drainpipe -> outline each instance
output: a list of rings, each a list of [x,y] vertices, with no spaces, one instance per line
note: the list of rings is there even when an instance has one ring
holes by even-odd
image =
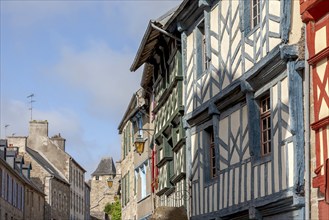
[[[304,68],[305,74],[305,88],[304,92],[305,104],[304,109],[305,107],[305,218],[306,220],[310,219],[310,70],[309,65],[307,59],[308,61],[309,56],[307,44],[307,33],[306,33],[305,34],[305,44],[304,42],[305,50],[305,70]],[[304,22],[304,31],[306,32],[306,28],[306,24]]]

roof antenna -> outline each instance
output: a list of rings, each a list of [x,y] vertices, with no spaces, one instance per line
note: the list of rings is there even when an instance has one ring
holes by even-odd
[[[7,132],[7,128],[11,125],[7,124],[4,126],[5,133],[5,137],[6,139]]]
[[[31,113],[31,117],[30,115],[31,118],[30,119],[32,122],[32,114],[33,106],[33,102],[37,102],[34,100],[33,101],[34,94],[32,93],[31,95],[27,96],[27,98],[30,98],[29,104],[30,102],[30,108],[29,109]]]

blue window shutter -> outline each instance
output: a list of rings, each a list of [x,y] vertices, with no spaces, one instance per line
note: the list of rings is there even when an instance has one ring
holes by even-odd
[[[203,69],[202,64],[203,66],[203,52],[202,48],[203,40],[203,35],[199,28],[196,28],[196,68],[197,66],[196,73],[196,78],[198,78],[202,75]]]
[[[131,124],[129,124],[127,131],[127,140],[129,151],[130,153],[131,149],[131,140],[130,142],[131,138],[131,133],[130,135],[131,128]]]
[[[127,180],[128,184],[127,197],[127,202],[129,202],[130,198],[130,177],[129,172],[128,170]]]
[[[247,93],[246,99],[247,97],[248,117],[248,121],[249,139],[249,143],[250,155],[251,155],[253,159],[259,159],[261,155],[260,136],[260,116],[259,109],[257,104],[257,100],[254,99],[253,94],[249,93]]]
[[[242,32],[244,29],[245,36],[250,32],[251,28],[251,1],[247,1],[245,0],[241,2],[243,3],[241,4],[244,4],[244,8],[242,17]]]

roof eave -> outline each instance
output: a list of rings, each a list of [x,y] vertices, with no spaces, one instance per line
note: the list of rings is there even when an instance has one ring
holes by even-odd
[[[147,28],[143,37],[140,45],[136,55],[132,64],[130,68],[130,71],[133,72],[137,70],[140,66],[144,64],[145,61],[142,60],[144,51],[145,51],[145,47],[151,42],[148,42],[148,41],[150,37],[153,32],[157,32],[159,35],[159,31],[152,27],[152,24],[156,24],[157,23],[151,20],[149,23]]]
[[[129,115],[133,108],[131,107],[135,104],[136,98],[135,92],[132,96],[130,101],[128,105],[124,115],[118,127],[119,133],[120,135],[122,131],[125,124],[127,120],[128,115]]]

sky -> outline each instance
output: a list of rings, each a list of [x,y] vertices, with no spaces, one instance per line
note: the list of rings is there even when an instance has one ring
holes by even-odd
[[[115,161],[120,160],[120,137],[117,129],[133,93],[137,91],[140,85],[142,66],[137,72],[130,72],[130,68],[150,19],[156,19],[169,10],[180,4],[181,0],[104,0],[100,1],[84,0],[62,1],[40,0],[34,1],[0,0],[0,38],[0,134],[0,138],[13,135],[18,136],[28,136],[28,129],[31,115],[28,95],[33,94],[32,120],[47,120],[49,124],[49,137],[59,133],[66,139],[66,151],[81,165],[87,170],[85,178],[89,179],[91,174],[96,168],[102,157],[112,156]]]

